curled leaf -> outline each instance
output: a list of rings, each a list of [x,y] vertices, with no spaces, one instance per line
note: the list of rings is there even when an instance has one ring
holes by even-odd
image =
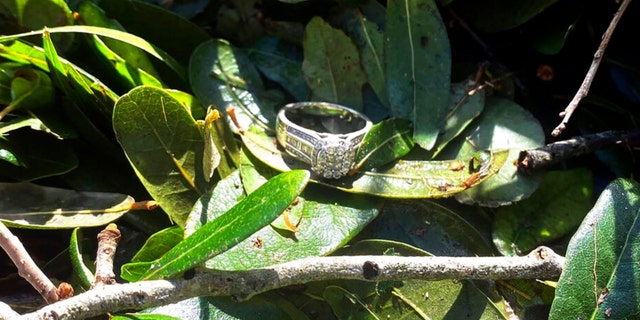
[[[0,196],[3,200],[0,204],[0,220],[8,226],[33,229],[55,229],[98,226],[107,224],[117,219],[130,210],[131,206],[134,202],[133,198],[127,195],[114,193],[87,192],[40,186],[28,183],[0,183]]]

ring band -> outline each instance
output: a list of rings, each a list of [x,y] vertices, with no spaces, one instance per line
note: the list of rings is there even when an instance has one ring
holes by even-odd
[[[372,122],[364,115],[352,109],[336,104],[321,102],[300,102],[286,105],[279,111],[276,122],[276,135],[278,141],[291,156],[311,165],[311,171],[325,178],[338,179],[346,175],[354,166],[356,152],[366,134],[372,126]]]

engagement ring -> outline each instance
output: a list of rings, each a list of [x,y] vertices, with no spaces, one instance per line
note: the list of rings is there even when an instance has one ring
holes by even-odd
[[[364,115],[352,109],[336,104],[321,102],[300,102],[286,105],[279,111],[276,122],[276,130],[277,140],[291,156],[311,165],[311,170],[316,174],[325,178],[339,179],[347,174],[354,166],[356,152],[366,134],[372,126],[372,122]]]

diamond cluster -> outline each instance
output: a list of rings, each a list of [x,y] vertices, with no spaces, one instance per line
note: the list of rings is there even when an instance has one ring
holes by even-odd
[[[338,179],[346,175],[351,170],[354,163],[355,155],[355,149],[348,140],[332,137],[328,137],[323,140],[318,141],[314,148],[314,155],[311,168],[313,172],[326,178]]]

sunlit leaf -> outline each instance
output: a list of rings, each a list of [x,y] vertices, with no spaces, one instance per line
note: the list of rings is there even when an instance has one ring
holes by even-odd
[[[204,142],[203,165],[203,172],[204,178],[208,183],[213,175],[214,171],[219,165],[221,161],[221,155],[216,144],[214,121],[225,121],[220,119],[220,113],[214,108],[209,108],[209,109],[204,121]]]
[[[368,131],[356,153],[355,162],[355,170],[362,171],[374,170],[394,160],[401,158],[411,151],[414,145],[412,138],[412,129],[411,122],[405,119],[391,118],[376,124]]]
[[[117,219],[130,210],[133,198],[124,194],[92,192],[85,192],[40,186],[28,183],[0,183],[0,197],[6,201],[0,202],[0,220],[8,226],[33,229],[55,229],[98,226],[104,225]]]
[[[3,26],[9,30],[2,30],[6,34],[22,32],[26,30],[36,30],[45,27],[52,27],[69,25],[73,24],[72,12],[67,4],[65,0],[32,0],[28,1],[11,1],[3,2],[2,9],[2,14],[4,17]],[[66,34],[56,38],[55,42],[62,52],[67,51],[72,43],[74,38],[72,34]]]
[[[141,182],[174,222],[182,226],[192,206],[206,188],[202,173],[202,154],[204,146],[202,133],[195,121],[185,107],[170,94],[157,87],[139,86],[117,100],[113,116],[113,125],[117,138]]]
[[[152,85],[162,87],[159,75],[143,50],[120,41],[109,38],[102,38],[94,35],[87,37],[88,41],[96,50],[98,58],[102,58],[109,69],[115,71],[119,76],[117,79],[129,90],[138,85]],[[80,3],[78,9],[78,13],[83,24],[99,27],[107,28],[126,32],[122,26],[115,20],[109,19],[101,8],[95,3],[88,1]]]
[[[304,49],[304,61],[302,67],[307,82],[312,90],[312,100],[318,100],[342,104],[359,111],[363,110],[362,101],[362,86],[366,81],[366,76],[361,68],[359,53],[350,38],[342,31],[331,26],[319,17],[313,17],[306,27],[303,45]]]
[[[143,277],[145,279],[157,279],[171,276],[187,270],[203,262],[208,259],[226,251],[269,223],[283,212],[303,190],[308,181],[309,175],[308,171],[296,170],[281,174],[271,179],[260,188],[248,196],[221,216],[205,224],[155,262]],[[200,199],[200,203],[205,203],[217,200],[209,198],[208,194]]]
[[[176,225],[172,227],[166,228],[155,233],[148,238],[144,244],[131,260],[132,263],[141,262],[149,262],[157,259],[167,252],[184,238],[184,230]]]
[[[186,74],[183,68],[170,56],[144,39],[129,33],[106,28],[89,26],[61,26],[63,27],[47,28],[42,30],[4,36],[0,36],[0,43],[9,41],[24,37],[43,34],[44,33],[80,33],[93,34],[118,40],[129,44],[141,49],[167,64],[170,67],[181,77],[186,79]]]
[[[288,227],[278,228],[273,226],[277,219],[231,249],[207,261],[206,267],[213,269],[235,270],[262,267],[310,256],[327,255],[342,246],[361,231],[378,213],[381,202],[375,198],[358,195],[352,195],[318,186],[309,185],[287,210],[293,216],[300,214],[296,233],[291,232]],[[242,185],[250,185],[254,188],[267,179],[263,176],[265,168],[261,165],[258,169],[243,163],[242,170],[242,181],[236,173],[221,181],[211,195],[210,202],[204,199],[195,206],[186,231],[190,234],[204,222],[213,220],[246,197]],[[266,177],[270,177],[273,172],[269,172]]]
[[[475,82],[452,83],[450,98],[449,98],[451,109],[447,115],[445,122],[440,134],[437,139],[437,143],[432,151],[434,157],[438,155],[450,141],[460,134],[464,130],[468,124],[480,114],[484,107],[485,101],[485,92],[482,90],[470,94],[470,90],[475,86]]]
[[[262,38],[257,41],[247,50],[249,56],[256,66],[265,76],[281,85],[299,101],[304,101],[309,99],[309,88],[305,80],[302,70],[302,54],[301,50],[284,40],[279,38],[267,36]]]
[[[389,0],[387,4],[387,12],[385,32],[385,71],[387,91],[392,116],[412,120],[414,127],[414,142],[428,150],[433,147],[448,110],[451,72],[451,54],[448,36],[435,1],[431,0]]]
[[[117,99],[117,95],[97,79],[74,65],[59,57],[48,32],[43,32],[43,39],[44,59],[51,76],[53,83],[65,93],[66,103],[63,103],[62,108],[68,117],[69,121],[74,124],[80,134],[89,142],[100,147],[97,151],[106,154],[118,154],[120,150],[101,128],[111,128],[111,118],[114,104]],[[40,62],[40,56],[34,55],[35,62]]]
[[[266,129],[275,126],[276,106],[280,106],[282,101],[275,97],[270,96],[273,92],[264,90],[259,73],[245,52],[233,46],[223,39],[216,39],[203,43],[195,49],[189,64],[189,78],[196,96],[201,100],[204,105],[214,105],[222,108],[221,112],[225,113],[227,107],[233,107],[239,124],[245,129],[252,124],[257,124]]]
[[[78,228],[75,228],[72,233],[69,248],[69,253],[72,267],[74,271],[74,275],[80,279],[81,283],[84,288],[90,288],[95,278],[94,274],[87,266],[83,258],[82,249],[82,229]]]
[[[636,267],[640,253],[640,186],[637,182],[627,179],[616,179],[607,186],[572,238],[567,249],[565,267],[559,280],[549,319],[566,319],[570,318],[595,319],[635,319],[640,312],[640,299],[637,294],[640,290],[640,269]]]
[[[384,105],[388,106],[387,90],[385,83],[383,33],[378,26],[374,22],[370,21],[360,12],[355,12],[352,17],[348,22],[347,29],[351,37],[360,51],[361,60],[361,64],[369,82],[373,90]]]
[[[47,74],[35,68],[27,67],[16,67],[18,68],[5,69],[12,78],[9,85],[10,101],[0,112],[0,120],[8,114],[21,109],[34,110],[50,107],[55,103],[55,92],[51,80]]]

